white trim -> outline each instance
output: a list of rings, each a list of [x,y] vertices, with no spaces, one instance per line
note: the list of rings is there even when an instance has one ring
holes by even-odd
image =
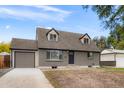
[[[14,60],[15,62],[14,58],[14,56],[15,58],[14,53],[16,51],[12,50],[12,60],[11,58],[12,62],[12,68],[14,68]]]
[[[38,67],[39,65],[39,51],[35,51],[35,67]]]
[[[49,32],[47,36],[49,42],[50,41],[58,41],[59,36],[58,35],[56,32],[56,31],[53,30]],[[54,35],[56,35],[56,39],[55,40],[51,40],[50,38],[51,34]]]
[[[50,59],[47,58],[47,54],[46,57],[46,59],[52,61],[57,61],[55,60],[59,61],[63,59],[64,58],[60,59],[59,60],[60,52],[61,52],[63,51],[57,50],[47,50],[47,53],[50,52]],[[51,58],[51,52],[54,53],[52,52],[57,52],[58,58],[56,59]],[[63,52],[62,54],[63,57]]]
[[[90,44],[91,40],[88,36],[89,35],[85,35],[82,39],[81,37],[81,43],[84,44]],[[86,43],[84,43],[85,38],[86,39],[88,39],[88,42]]]

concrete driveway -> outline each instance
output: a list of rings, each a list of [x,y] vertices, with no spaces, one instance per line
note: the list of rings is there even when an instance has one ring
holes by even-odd
[[[2,87],[9,88],[51,88],[52,86],[46,78],[41,70],[36,68],[16,68],[12,70],[0,78],[0,85],[1,89]]]

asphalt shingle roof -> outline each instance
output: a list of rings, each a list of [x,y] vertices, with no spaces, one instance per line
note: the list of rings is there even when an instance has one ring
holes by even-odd
[[[53,41],[48,41],[47,37],[47,33],[51,30],[49,29],[41,28],[37,28],[36,31],[36,35],[37,39],[35,40],[21,39],[17,38],[13,38],[11,44],[11,48],[14,49],[35,49],[35,50],[39,48],[54,49],[72,50],[87,51],[91,51],[100,52],[100,51],[96,46],[94,42],[92,40],[90,44],[82,44],[79,38],[84,34],[76,33],[68,32],[56,30],[57,31],[59,36],[59,40],[57,42]]]
[[[13,38],[11,42],[11,48],[14,49],[32,49],[36,50],[37,48],[37,41],[36,40],[22,39],[17,38]]]
[[[80,40],[79,39],[83,34],[68,32],[61,31],[57,30],[55,31],[58,31],[59,35],[59,40],[56,42],[49,41],[48,42],[47,37],[46,35],[48,31],[49,33],[49,29],[39,28],[37,28],[38,45],[38,48],[46,48],[57,49],[61,49],[74,50],[89,51],[94,51],[99,52],[100,50],[98,49],[93,41],[91,41],[91,44],[82,44]]]

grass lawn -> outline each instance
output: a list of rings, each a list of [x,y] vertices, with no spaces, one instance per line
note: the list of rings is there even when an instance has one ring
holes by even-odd
[[[118,87],[120,88],[124,88],[124,68],[80,68],[82,69],[74,70],[52,70],[44,71],[45,76],[46,76],[53,86],[57,88],[114,88]]]
[[[107,67],[109,68],[104,68],[105,70],[114,71],[124,71],[124,68],[111,68]]]

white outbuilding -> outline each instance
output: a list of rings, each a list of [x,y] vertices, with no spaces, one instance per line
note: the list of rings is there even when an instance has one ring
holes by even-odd
[[[107,65],[114,64],[115,64],[116,67],[124,67],[124,50],[110,49],[106,49],[102,51],[101,54],[101,62],[107,64],[105,65],[109,64]]]

